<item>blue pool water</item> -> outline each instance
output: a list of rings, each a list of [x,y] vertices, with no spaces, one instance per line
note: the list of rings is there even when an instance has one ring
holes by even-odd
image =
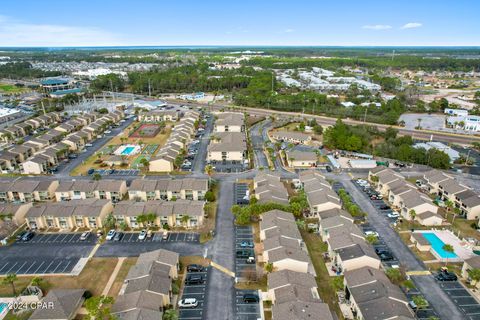
[[[6,310],[8,306],[6,303],[0,303],[0,314],[2,314],[2,312]]]
[[[427,240],[431,245],[433,249],[438,255],[439,256],[444,259],[448,259],[457,258],[457,255],[454,253],[448,252],[443,249],[444,243],[441,239],[439,239],[437,235],[433,233],[422,233],[422,234]]]
[[[127,147],[120,153],[123,155],[130,155],[130,153],[134,151],[135,147]]]

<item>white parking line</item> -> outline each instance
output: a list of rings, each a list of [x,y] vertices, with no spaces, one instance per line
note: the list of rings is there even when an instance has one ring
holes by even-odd
[[[17,263],[16,261],[13,266],[7,271],[6,270],[7,275],[13,268],[14,267],[18,264]]]
[[[54,261],[52,260],[45,270],[44,273],[48,273],[47,272],[52,264],[53,264]]]
[[[9,265],[9,262],[7,262],[0,270],[1,273],[2,271],[5,267]]]
[[[59,263],[55,268],[52,273],[56,273],[56,269],[57,270],[59,266],[63,264],[63,261],[60,261]]]
[[[26,271],[25,274],[28,274],[29,270],[36,264],[36,261],[34,261]]]
[[[43,260],[42,262],[38,268],[36,269],[34,273],[37,273],[40,268],[45,262]]]
[[[65,271],[68,267],[70,265],[71,261],[68,261],[68,262],[62,271],[62,273],[65,273]]]
[[[18,273],[18,271],[19,271],[23,268],[25,264],[27,264],[26,260],[23,264],[21,264],[23,265],[18,268],[16,273]]]

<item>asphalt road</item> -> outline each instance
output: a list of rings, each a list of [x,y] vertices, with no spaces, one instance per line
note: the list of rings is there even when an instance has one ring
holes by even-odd
[[[342,182],[345,188],[355,200],[362,210],[368,214],[367,218],[370,225],[374,227],[382,239],[399,261],[405,267],[407,271],[415,271],[426,270],[425,266],[404,243],[396,232],[390,227],[390,223],[385,216],[380,214],[374,207],[367,196],[357,188],[350,179],[344,179]],[[432,275],[427,276],[413,276],[411,277],[417,287],[429,302],[430,304],[443,319],[464,319],[464,316],[450,298],[445,293],[434,279]]]
[[[255,167],[258,168],[262,167],[264,168],[268,168],[268,163],[267,159],[263,150],[264,141],[269,141],[264,139],[263,135],[263,131],[265,131],[272,122],[269,120],[265,120],[257,123],[250,128],[250,137],[252,145],[255,155]]]
[[[205,166],[207,153],[207,149],[212,131],[213,131],[213,117],[211,113],[207,121],[203,136],[200,140],[200,144],[196,155],[194,161],[192,171],[198,174],[199,172],[200,174],[204,173]]]
[[[480,137],[471,135],[458,135],[433,131],[432,132],[421,130],[412,130],[401,127],[396,127],[399,131],[399,135],[410,136],[416,139],[427,140],[433,139],[432,140],[450,143],[466,144],[470,144],[473,142],[480,142]],[[323,116],[317,116],[295,112],[286,112],[282,111],[242,107],[237,110],[261,116],[296,116],[309,119],[315,118],[320,125],[325,126],[329,126],[334,125],[337,119]],[[391,126],[382,124],[364,122],[350,119],[342,119],[343,122],[349,124],[359,124],[374,125],[381,131],[382,131]],[[218,110],[228,108],[228,105],[205,105],[197,103],[190,103],[190,105],[204,107],[208,107],[212,110]]]
[[[109,140],[116,136],[121,132],[129,125],[133,122],[133,118],[131,118],[122,123],[120,123],[119,127],[111,129],[111,133],[103,135],[104,136],[90,143],[94,146],[84,149],[87,151],[79,153],[77,158],[71,160],[67,163],[62,163],[58,166],[58,170],[55,174],[55,178],[70,178],[70,172],[88,158],[103,147]]]
[[[208,248],[208,255],[213,261],[229,270],[234,270],[234,238],[235,234],[234,225],[234,218],[230,211],[233,201],[234,190],[233,181],[222,181],[219,190],[216,224],[216,233],[214,241],[209,243]],[[208,282],[207,301],[206,306],[204,306],[206,316],[205,319],[234,319],[234,304],[232,291],[234,291],[234,279],[230,276],[218,270],[213,268]]]

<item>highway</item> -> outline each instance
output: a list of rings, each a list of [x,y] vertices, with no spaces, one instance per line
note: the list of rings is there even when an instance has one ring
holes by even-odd
[[[389,127],[397,128],[399,135],[408,136],[412,136],[414,139],[439,141],[447,143],[453,143],[463,145],[471,145],[472,142],[480,142],[480,136],[470,135],[465,135],[443,132],[424,130],[411,130],[403,127],[359,121],[346,118],[348,119],[342,119],[344,123],[352,125],[362,124],[376,126],[380,131],[384,131]],[[262,109],[243,107],[235,107],[236,110],[252,115],[266,116],[274,116],[278,118],[279,116],[298,117],[309,119],[315,118],[318,124],[325,126],[332,126],[337,120],[336,118],[293,112],[287,112],[275,110]],[[185,104],[197,107],[205,107],[209,108],[213,111],[232,107],[228,105],[210,104],[211,105],[188,102],[182,102]],[[177,104],[182,103],[177,100],[168,101]]]

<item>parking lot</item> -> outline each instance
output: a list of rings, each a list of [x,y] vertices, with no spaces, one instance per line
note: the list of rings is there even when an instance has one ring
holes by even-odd
[[[30,274],[51,274],[70,273],[79,260],[79,258],[70,258],[64,259],[60,258],[56,259],[48,258],[17,258],[13,259],[3,258],[0,261],[0,275],[12,273],[19,275]]]
[[[170,232],[167,239],[163,239],[164,232],[157,232],[153,233],[152,237],[141,240],[139,238],[139,232],[125,232],[123,236],[120,240],[116,241],[107,241],[110,243],[134,243],[139,242],[143,243],[148,242],[187,242],[198,243],[200,236],[198,233],[174,232]]]
[[[193,308],[184,308],[180,309],[179,315],[179,319],[190,320],[197,320],[204,319],[204,309],[206,293],[207,284],[209,278],[210,268],[206,268],[205,272],[199,272],[187,273],[187,277],[193,274],[197,275],[201,275],[204,279],[204,284],[189,285],[185,284],[182,295],[181,299],[193,298],[197,299],[198,303],[197,307]]]
[[[235,249],[237,250],[241,249],[250,250],[255,250],[252,248],[242,247],[242,242],[253,243],[253,234],[251,226],[236,226],[235,231]],[[247,278],[248,274],[256,271],[256,263],[250,264],[246,262],[247,258],[239,258],[235,257],[235,273],[238,279],[243,279]],[[255,255],[253,252],[253,256]]]
[[[417,314],[417,318],[421,320],[425,320],[433,318],[431,317],[439,318],[438,314],[429,306],[426,308],[418,310]],[[414,296],[423,296],[416,288],[411,290],[405,293],[409,301],[411,301],[412,300]]]
[[[465,315],[466,319],[475,320],[480,320],[480,305],[475,298],[471,296],[469,292],[462,284],[457,281],[449,281],[447,282],[439,282],[439,284],[442,289],[452,300]]]
[[[103,176],[113,175],[122,176],[135,176],[139,174],[140,170],[132,169],[97,169],[99,170],[95,170],[94,173],[97,173]]]
[[[244,183],[235,183],[234,186],[234,203],[238,205],[242,205],[243,204],[247,205],[249,202],[247,195],[248,188],[248,184]]]
[[[244,302],[243,297],[246,294],[253,294],[258,296],[258,292],[255,290],[235,290],[235,312],[237,320],[256,320],[261,318],[260,312],[260,308],[259,303],[251,303],[253,302],[248,303]]]
[[[23,241],[17,241],[17,244],[27,245],[30,244],[37,244],[41,243],[46,244],[46,243],[59,244],[85,243],[90,244],[96,243],[97,239],[95,235],[91,233],[88,238],[84,240],[80,240],[81,233],[54,233],[50,234],[37,234],[30,240],[25,242]]]

